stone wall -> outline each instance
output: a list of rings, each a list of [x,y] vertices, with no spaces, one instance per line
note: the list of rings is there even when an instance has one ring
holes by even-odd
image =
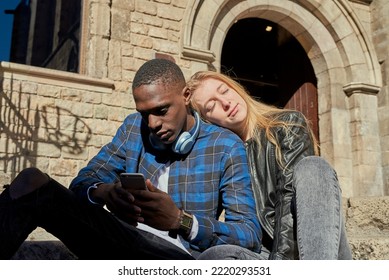
[[[378,95],[378,111],[380,131],[380,135],[382,151],[382,158],[383,178],[385,189],[385,195],[389,195],[389,20],[387,16],[389,13],[389,1],[383,0],[374,0],[371,5],[372,19],[371,25],[373,42],[377,51],[378,59],[380,63],[383,82],[383,85],[379,94]]]
[[[100,147],[110,140],[126,115],[130,113],[134,107],[130,93],[118,92],[114,91],[112,82],[108,80],[99,80],[74,74],[9,63],[2,62],[0,72],[0,185],[10,182],[20,170],[31,166],[35,166],[46,172],[63,184],[68,185],[70,181],[92,156],[96,154]]]
[[[155,57],[156,52],[171,55],[178,63],[180,54],[180,40],[182,29],[182,20],[187,7],[187,0],[155,1],[133,0],[88,0],[85,7],[87,16],[85,20],[86,31],[83,38],[86,49],[82,58],[84,66],[81,72],[96,78],[108,78],[115,82],[115,89],[120,90],[128,87],[131,82],[136,70],[146,61]]]

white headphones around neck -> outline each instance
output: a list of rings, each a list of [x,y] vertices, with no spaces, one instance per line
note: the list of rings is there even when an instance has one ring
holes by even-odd
[[[171,147],[172,151],[178,154],[182,154],[184,155],[188,153],[192,148],[194,144],[199,133],[200,123],[200,118],[197,112],[194,112],[195,122],[195,128],[193,134],[189,132],[185,131],[180,134],[177,138],[171,145]],[[165,150],[167,149],[166,145],[160,142],[156,137],[151,134],[150,133],[149,140],[151,145],[156,149],[161,150]]]

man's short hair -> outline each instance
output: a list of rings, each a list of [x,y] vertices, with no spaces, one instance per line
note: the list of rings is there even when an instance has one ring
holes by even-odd
[[[183,88],[185,85],[185,78],[181,70],[178,65],[171,61],[166,59],[158,59],[160,58],[148,61],[141,66],[135,75],[132,85],[133,90],[143,85],[147,85],[159,83],[168,84],[182,84]]]

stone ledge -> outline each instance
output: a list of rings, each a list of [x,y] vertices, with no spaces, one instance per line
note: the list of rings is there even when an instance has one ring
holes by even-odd
[[[78,258],[60,241],[51,240],[49,241],[25,241],[19,249],[11,259],[16,260],[73,260]]]
[[[353,237],[368,237],[372,236],[385,237],[389,237],[389,196],[385,196],[383,197],[358,197],[350,198],[349,200],[347,212],[346,225],[348,236]]]
[[[84,90],[86,86],[89,91],[94,90],[98,92],[111,93],[114,89],[114,83],[112,80],[104,78],[95,78],[84,75],[57,70],[43,68],[29,65],[7,62],[0,62],[0,72],[3,78],[6,78],[14,80],[18,80],[46,84],[53,86],[59,86]]]
[[[353,253],[353,259],[360,260],[389,260],[389,196],[384,197],[365,197],[361,198],[355,197],[345,201],[347,217],[347,230],[349,242]],[[35,259],[58,259],[68,260],[77,258],[58,240],[48,240],[50,239],[56,239],[43,230],[38,228],[34,233],[30,235],[30,240],[24,242],[13,258],[14,259],[34,260]]]
[[[78,258],[60,241],[54,240],[47,241],[25,241],[12,258],[14,260],[74,260]],[[375,237],[365,238],[353,237],[349,239],[350,246],[353,254],[353,260],[389,260],[389,237]]]
[[[349,242],[353,255],[353,259],[358,260],[389,260],[389,237],[377,237],[363,238],[353,237],[349,238]]]

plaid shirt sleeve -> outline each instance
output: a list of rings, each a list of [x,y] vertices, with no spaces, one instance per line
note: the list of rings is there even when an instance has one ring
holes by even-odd
[[[119,174],[125,172],[137,172],[137,162],[142,149],[142,142],[140,132],[140,128],[141,118],[139,114],[132,114],[127,117],[117,131],[111,142],[102,147],[98,154],[93,157],[88,164],[88,165],[80,170],[76,178],[74,178],[70,185],[70,189],[78,195],[83,201],[88,202],[87,193],[89,187],[96,183],[104,182],[105,183],[112,183],[119,180]]]

